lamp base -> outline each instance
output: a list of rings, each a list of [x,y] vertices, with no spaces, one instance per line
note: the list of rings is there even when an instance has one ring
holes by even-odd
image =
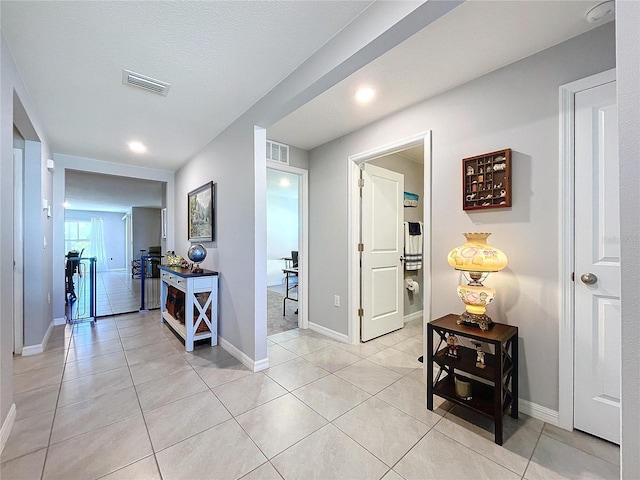
[[[459,318],[456,323],[460,325],[461,324],[468,326],[477,327],[484,331],[491,329],[493,325],[491,318],[484,314],[473,314],[465,311]]]

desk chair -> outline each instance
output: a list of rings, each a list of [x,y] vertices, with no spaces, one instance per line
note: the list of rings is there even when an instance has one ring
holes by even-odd
[[[283,269],[283,273],[286,275],[285,280],[286,289],[285,296],[283,300],[283,317],[286,313],[286,300],[298,301],[297,298],[290,297],[289,292],[294,289],[297,289],[298,283],[298,251],[291,251],[291,258],[285,258],[285,269]],[[295,277],[296,281],[294,285],[290,285],[290,277]],[[298,310],[294,311],[297,315]]]

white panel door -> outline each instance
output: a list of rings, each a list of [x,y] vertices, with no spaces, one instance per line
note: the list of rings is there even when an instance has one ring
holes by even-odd
[[[361,284],[363,314],[361,324],[361,340],[366,341],[404,327],[403,298],[403,266],[401,258],[403,253],[403,211],[404,175],[371,165],[365,164],[361,174],[364,184],[362,188],[362,241],[364,245],[361,268],[362,275]]]
[[[619,195],[616,84],[612,82],[575,94],[575,336],[574,427],[618,444],[620,440],[621,345]]]

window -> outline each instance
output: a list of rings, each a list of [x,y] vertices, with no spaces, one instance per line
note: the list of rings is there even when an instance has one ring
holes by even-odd
[[[65,221],[65,253],[74,250],[80,252],[84,249],[87,254],[90,245],[91,231],[91,222],[87,221],[73,221]]]

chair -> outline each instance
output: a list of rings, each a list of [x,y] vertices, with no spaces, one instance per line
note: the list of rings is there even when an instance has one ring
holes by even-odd
[[[148,249],[148,253],[149,259],[151,278],[159,278],[160,276],[159,265],[161,261],[161,246],[150,246]]]

